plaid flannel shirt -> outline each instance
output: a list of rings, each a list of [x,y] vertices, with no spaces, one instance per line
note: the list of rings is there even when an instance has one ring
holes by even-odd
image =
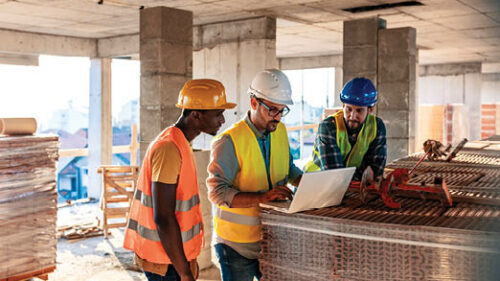
[[[314,144],[319,153],[319,157],[313,152],[313,159],[315,164],[321,168],[321,170],[325,170],[345,167],[345,164],[336,140],[337,130],[334,116],[332,116],[325,119],[319,124],[318,131]],[[382,120],[378,117],[376,118],[377,130],[377,134],[375,139],[370,144],[368,150],[363,159],[362,166],[356,170],[353,179],[356,180],[360,180],[363,172],[366,167],[369,166],[373,169],[375,177],[382,175],[385,167],[387,155],[386,134],[386,129]],[[349,141],[353,147],[355,143],[357,134],[353,133],[349,133]]]

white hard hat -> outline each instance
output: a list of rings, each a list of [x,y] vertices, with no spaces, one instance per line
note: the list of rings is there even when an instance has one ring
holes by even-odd
[[[277,69],[267,69],[258,73],[254,78],[247,92],[251,95],[255,95],[256,97],[268,100],[275,103],[280,104],[293,105],[292,96],[292,92],[290,83],[286,75],[281,71]]]

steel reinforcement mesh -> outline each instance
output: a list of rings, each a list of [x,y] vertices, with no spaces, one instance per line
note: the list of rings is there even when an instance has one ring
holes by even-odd
[[[263,223],[262,250],[259,260],[264,280],[287,280],[294,281],[327,280],[497,280],[500,275],[500,237],[498,232],[488,232],[440,227],[411,226],[377,222],[369,222],[352,219],[341,219],[309,213],[285,214],[270,210],[263,210],[261,214]]]
[[[405,280],[500,280],[500,142],[471,142],[451,162],[426,160],[417,168],[410,184],[431,184],[436,176],[444,178],[453,197],[453,207],[444,209],[438,201],[406,198],[394,198],[403,205],[400,209],[388,209],[380,199],[374,198],[366,204],[360,203],[357,192],[348,192],[341,205],[293,214],[286,214],[264,208],[261,213],[263,227],[262,251],[259,258],[264,280]],[[401,168],[411,169],[422,155],[418,154],[397,160],[387,165],[388,169]]]

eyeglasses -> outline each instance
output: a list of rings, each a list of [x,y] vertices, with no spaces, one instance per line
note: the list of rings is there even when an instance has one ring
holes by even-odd
[[[286,116],[290,111],[290,110],[286,105],[283,109],[279,110],[275,107],[271,107],[265,104],[261,99],[257,98],[256,97],[257,102],[264,107],[268,111],[268,115],[273,118],[281,114],[282,117]]]

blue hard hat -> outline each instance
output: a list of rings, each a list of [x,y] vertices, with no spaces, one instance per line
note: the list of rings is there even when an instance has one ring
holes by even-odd
[[[375,105],[377,102],[377,91],[374,85],[369,79],[365,78],[359,78],[359,77],[351,80],[344,86],[340,95],[340,99],[343,103],[350,104],[358,106],[366,106],[370,107]]]

